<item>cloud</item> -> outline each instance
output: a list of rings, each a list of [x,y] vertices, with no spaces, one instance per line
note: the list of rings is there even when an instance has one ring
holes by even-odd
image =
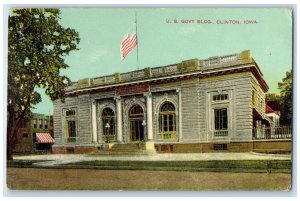
[[[90,62],[94,63],[100,60],[101,57],[105,56],[108,52],[107,50],[103,49],[99,49],[97,50],[91,51],[91,54],[90,52],[88,58]]]

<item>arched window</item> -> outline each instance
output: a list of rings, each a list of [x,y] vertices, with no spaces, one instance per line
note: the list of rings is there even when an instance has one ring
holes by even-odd
[[[143,115],[143,110],[141,106],[137,105],[136,105],[131,108],[129,113],[130,117],[139,116]]]
[[[105,108],[102,113],[103,131],[103,140],[107,141],[105,142],[115,141],[115,120],[114,111],[110,108]]]
[[[159,121],[161,138],[164,139],[176,139],[176,118],[175,107],[172,103],[167,101],[161,106],[160,110]]]

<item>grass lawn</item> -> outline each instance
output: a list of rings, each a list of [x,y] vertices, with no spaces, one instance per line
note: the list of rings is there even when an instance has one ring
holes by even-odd
[[[224,172],[272,172],[291,173],[292,162],[289,160],[222,160],[200,161],[86,161],[63,164],[51,166],[42,166],[33,163],[48,161],[46,160],[41,161],[19,160],[14,160],[12,161],[8,161],[7,165],[8,167],[31,168],[33,167],[38,168],[63,169],[67,168],[70,169],[89,169],[112,170],[149,170],[172,171],[189,171]]]

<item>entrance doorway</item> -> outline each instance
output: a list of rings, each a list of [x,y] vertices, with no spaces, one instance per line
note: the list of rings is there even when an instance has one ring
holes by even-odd
[[[144,126],[142,125],[144,116],[142,107],[138,105],[136,105],[132,107],[129,112],[129,116],[130,134],[130,140],[133,141],[140,141],[144,140]]]

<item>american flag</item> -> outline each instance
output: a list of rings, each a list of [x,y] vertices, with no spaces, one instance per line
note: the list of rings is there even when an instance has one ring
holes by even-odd
[[[128,54],[132,51],[137,44],[137,38],[135,33],[131,36],[128,34],[126,35],[122,41],[121,46],[121,55],[122,59],[125,59]]]

